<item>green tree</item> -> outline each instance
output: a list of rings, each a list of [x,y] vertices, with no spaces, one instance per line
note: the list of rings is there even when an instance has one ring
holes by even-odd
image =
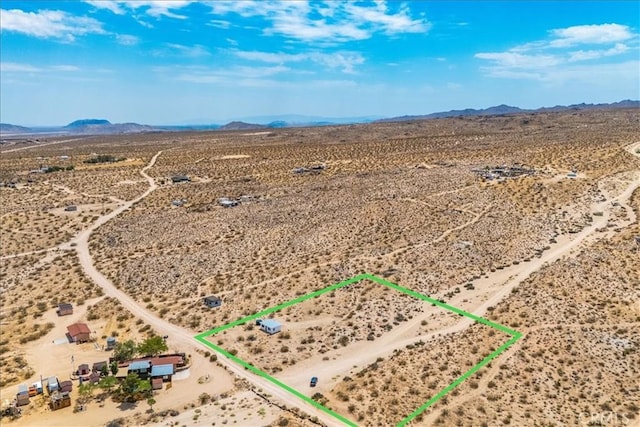
[[[147,400],[147,404],[149,405],[151,412],[153,412],[153,406],[156,402],[156,401],[153,397],[149,397]]]
[[[101,371],[101,376],[105,377],[108,376],[109,372],[109,368],[107,364],[106,364],[102,366]]]
[[[119,362],[121,362],[132,359],[136,352],[137,348],[136,343],[132,340],[128,340],[117,344],[114,350],[114,359]]]
[[[93,396],[93,392],[95,387],[93,383],[88,382],[84,382],[86,383],[82,383],[79,387],[79,399],[78,399],[80,403],[87,403]]]
[[[117,361],[113,361],[110,366],[110,370],[112,375],[116,375],[118,371],[118,365]]]
[[[150,397],[152,393],[152,388],[151,384],[149,380],[141,379],[138,381],[137,392],[139,393],[146,397]]]
[[[108,391],[109,392],[111,392],[112,388],[116,385],[117,381],[117,379],[113,376],[109,376],[102,378],[98,384],[99,387]]]
[[[119,392],[124,398],[125,400],[129,401],[133,401],[136,393],[138,389],[140,380],[139,376],[135,373],[129,373],[125,379],[120,383]]]
[[[159,336],[153,336],[143,341],[137,348],[138,353],[145,356],[155,356],[167,350],[168,348],[163,338]]]

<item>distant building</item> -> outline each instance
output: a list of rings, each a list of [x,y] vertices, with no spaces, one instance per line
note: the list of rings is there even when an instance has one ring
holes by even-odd
[[[152,380],[158,378],[159,378],[164,382],[170,382],[173,374],[174,374],[174,365],[170,363],[168,364],[156,365],[152,365],[151,370],[151,376]]]
[[[151,370],[151,364],[149,360],[141,360],[139,361],[135,361],[129,364],[128,369],[128,374],[133,373],[137,374],[139,378],[143,379],[147,379],[149,377]]]
[[[50,402],[50,409],[55,410],[71,406],[71,401],[69,392],[56,392],[51,395]]]
[[[219,198],[218,201],[219,204],[224,207],[233,207],[238,205],[240,203],[236,200],[233,200],[225,197],[223,198]]]
[[[204,303],[207,307],[212,308],[220,307],[222,304],[222,300],[219,298],[215,296],[208,296],[204,298]]]
[[[278,321],[271,319],[266,319],[261,321],[260,327],[263,331],[271,335],[277,333],[281,331],[281,325]]]
[[[84,323],[77,323],[67,327],[68,332],[68,336],[70,337],[71,342],[80,343],[86,342],[90,341],[90,336],[91,332],[88,326]]]
[[[189,182],[191,181],[189,177],[185,175],[174,175],[176,176],[172,176],[171,179],[173,183],[178,183]]]
[[[63,392],[70,393],[72,390],[73,386],[72,381],[68,380],[60,382],[59,389],[59,391],[65,393]]]
[[[80,364],[78,368],[78,375],[88,375],[91,371],[88,364]]]
[[[29,394],[28,386],[24,384],[22,384],[18,386],[18,392],[16,396],[16,405],[19,406],[28,405],[30,397]]]
[[[75,205],[69,205],[64,208],[64,210],[68,212],[77,211],[77,206]]]
[[[115,337],[108,337],[106,340],[106,349],[109,350],[110,350],[116,347],[117,341]]]
[[[73,314],[73,308],[72,304],[68,303],[60,303],[56,312],[57,312],[58,316],[70,315]]]
[[[94,372],[101,373],[102,371],[105,366],[108,368],[108,363],[105,361],[99,361],[101,362],[97,362],[92,365],[92,372]]]
[[[49,394],[51,394],[59,390],[59,383],[57,377],[53,376],[47,379],[47,390]]]

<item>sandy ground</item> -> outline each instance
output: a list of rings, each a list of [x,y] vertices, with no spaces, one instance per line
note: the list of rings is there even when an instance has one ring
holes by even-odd
[[[96,269],[88,247],[88,240],[93,231],[150,194],[157,188],[157,183],[145,172],[152,167],[162,152],[158,152],[141,172],[150,187],[140,196],[123,204],[113,211],[101,217],[71,241],[52,249],[77,250],[83,271],[104,290],[106,295],[117,298],[123,306],[150,325],[161,335],[169,335],[168,346],[192,353],[193,363],[189,377],[183,380],[176,380],[173,388],[168,391],[162,390],[155,411],[192,403],[201,390],[193,390],[197,386],[210,394],[218,394],[232,387],[232,380],[226,371],[210,362],[196,351],[203,348],[193,338],[191,332],[158,317],[116,287]],[[634,178],[620,194],[592,206],[591,212],[602,212],[602,216],[594,216],[592,223],[578,233],[562,235],[540,257],[489,274],[474,282],[475,291],[452,297],[446,302],[481,316],[507,296],[519,284],[544,265],[570,255],[588,242],[608,235],[607,225],[610,220],[613,201],[626,206],[631,195],[640,185],[640,177],[637,172]],[[437,334],[446,334],[462,330],[472,322],[465,317],[452,324],[445,318],[440,319],[442,330],[424,335],[416,335],[416,324],[424,319],[433,319],[433,311],[426,307],[424,313],[376,341],[373,353],[370,343],[355,344],[334,353],[308,359],[280,373],[277,377],[304,392],[311,392],[307,384],[311,372],[320,378],[319,391],[329,390],[338,378],[391,352],[419,340],[427,340]],[[104,360],[105,353],[92,345],[74,346],[70,344],[55,344],[56,340],[64,335],[67,322],[59,324],[27,354],[38,378],[40,372],[57,374],[60,379],[67,378],[72,366],[52,369],[48,361],[51,354],[59,361],[73,353],[77,364],[79,356],[94,361]],[[146,404],[141,403],[132,409],[106,400],[103,406],[90,403],[88,411],[67,418],[73,408],[66,408],[53,415],[45,411],[10,423],[17,425],[60,425],[61,419],[68,425],[101,425],[115,417],[114,412],[118,409],[117,417],[146,412]],[[237,375],[244,378],[288,405],[300,407],[329,425],[337,425],[335,420],[265,380],[249,373],[221,357],[218,362]],[[175,421],[191,425],[196,414],[203,424],[219,416],[206,405],[197,414],[195,408],[183,412]],[[274,413],[256,414],[249,409],[234,416],[251,426],[255,422],[266,423],[274,419]],[[214,384],[198,384],[197,379],[206,374],[222,379]],[[80,311],[64,319],[70,322],[81,318],[84,313]],[[635,143],[627,148],[635,156],[640,143]],[[631,217],[626,223],[618,220],[618,226],[623,227],[635,219]],[[323,363],[321,358],[330,356],[331,363]],[[236,395],[236,400],[252,396]],[[58,419],[58,413],[66,416]],[[22,147],[11,151],[30,148]],[[215,403],[223,404],[224,399]],[[457,227],[447,231],[456,231]]]

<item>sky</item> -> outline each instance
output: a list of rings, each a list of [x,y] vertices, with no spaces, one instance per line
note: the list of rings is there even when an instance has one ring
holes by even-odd
[[[295,114],[322,117],[386,117],[506,104],[526,108],[583,103],[601,103],[640,98],[640,1],[540,1],[412,1],[201,1],[1,1],[0,6],[0,122],[22,125],[63,125],[80,118],[104,118],[114,123],[133,122],[155,125],[224,123],[234,119]]]

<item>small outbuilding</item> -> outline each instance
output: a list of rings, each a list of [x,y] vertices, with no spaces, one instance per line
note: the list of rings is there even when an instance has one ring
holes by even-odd
[[[25,396],[23,395],[29,396],[28,387],[26,384],[20,384],[18,387],[17,397],[18,396]]]
[[[51,395],[50,402],[50,406],[51,410],[55,410],[71,406],[71,401],[69,392],[56,392]]]
[[[42,394],[43,392],[43,390],[42,381],[35,381],[29,389],[29,394],[31,394],[32,390],[34,390],[36,395],[38,394]]]
[[[175,175],[171,177],[172,182],[174,183],[178,183],[189,182],[191,181],[189,177],[185,175]]]
[[[49,394],[51,394],[59,390],[59,383],[57,377],[53,376],[47,379],[47,390]]]
[[[91,372],[88,364],[80,364],[78,367],[78,375],[87,375]]]
[[[92,372],[94,372],[101,373],[102,371],[105,367],[108,369],[108,362],[106,361],[99,361],[101,362],[97,362],[93,363],[92,368]]]
[[[72,341],[70,342],[81,343],[90,341],[90,336],[91,332],[87,324],[83,323],[76,323],[67,327],[68,331],[68,335]]]
[[[128,373],[133,373],[137,374],[139,378],[143,379],[147,379],[149,377],[151,370],[151,364],[149,360],[141,360],[139,361],[135,361],[129,364],[128,369]]]
[[[152,386],[152,390],[161,390],[163,387],[163,382],[162,378],[152,378],[151,382]]]
[[[72,390],[73,386],[72,381],[68,380],[60,382],[59,391],[65,393],[70,393]]]
[[[106,350],[110,350],[116,347],[117,341],[115,337],[108,337],[106,340]]]
[[[218,201],[219,205],[220,205],[227,208],[236,206],[239,204],[238,200],[230,199],[226,197],[222,197],[224,198],[219,198]]]
[[[16,405],[19,406],[28,405],[29,403],[30,395],[29,397],[28,386],[23,384],[18,386],[18,392],[16,396]]]
[[[64,210],[68,212],[72,212],[77,211],[77,206],[75,205],[69,205],[64,208]]]
[[[153,365],[151,368],[151,378],[154,379],[158,378],[165,382],[170,382],[173,374],[174,374],[174,368],[173,364],[165,364],[161,365]]]
[[[219,297],[213,296],[208,296],[204,298],[204,303],[207,307],[212,308],[220,307],[222,305],[222,301]]]
[[[56,312],[58,316],[70,315],[73,314],[73,305],[69,303],[60,303]]]
[[[265,332],[271,335],[277,333],[281,331],[282,325],[277,321],[273,319],[263,319],[260,325],[260,328]]]

